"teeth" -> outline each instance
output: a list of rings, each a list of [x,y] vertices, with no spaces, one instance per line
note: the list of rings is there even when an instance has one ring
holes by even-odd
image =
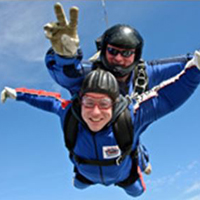
[[[97,122],[101,120],[102,119],[91,119],[91,121]]]

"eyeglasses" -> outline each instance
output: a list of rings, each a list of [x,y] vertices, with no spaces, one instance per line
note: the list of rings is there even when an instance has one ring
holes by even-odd
[[[111,99],[109,98],[105,98],[107,97],[99,99],[95,99],[91,97],[85,95],[85,96],[82,97],[81,104],[86,108],[93,108],[97,105],[99,109],[108,109],[113,106],[113,103]]]
[[[114,56],[117,56],[119,54],[124,57],[127,58],[134,54],[136,52],[132,50],[123,50],[121,51],[112,47],[107,47],[107,49],[108,53]]]

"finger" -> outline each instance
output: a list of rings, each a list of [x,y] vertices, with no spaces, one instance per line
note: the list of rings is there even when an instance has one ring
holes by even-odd
[[[48,23],[44,25],[43,28],[43,29],[47,31],[51,31],[53,28],[53,24],[52,23]]]
[[[68,22],[67,21],[64,10],[61,4],[60,3],[56,3],[54,7],[54,10],[58,21],[61,26],[66,26]]]
[[[72,29],[77,27],[78,21],[78,17],[79,11],[78,7],[74,7],[76,6],[70,8],[70,18],[69,27],[72,28]]]
[[[8,97],[14,99],[16,99],[17,95],[16,91],[15,90],[15,89],[9,87],[5,87],[6,95],[6,99]]]
[[[45,24],[43,28],[44,30],[45,36],[50,39],[52,38],[54,34],[58,31],[58,27],[56,23],[48,23],[46,24]]]
[[[194,56],[194,61],[198,69],[200,70],[200,52],[196,50]]]

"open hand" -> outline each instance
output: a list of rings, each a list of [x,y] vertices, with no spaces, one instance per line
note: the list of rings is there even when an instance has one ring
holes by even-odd
[[[44,27],[45,34],[47,38],[51,41],[52,45],[52,47],[56,53],[60,55],[65,56],[71,57],[75,55],[78,47],[79,45],[79,38],[77,32],[78,17],[79,9],[76,7],[71,7],[69,13],[70,19],[68,23],[63,7],[60,3],[56,3],[54,7],[55,14],[57,18],[57,22],[55,22],[47,23]]]

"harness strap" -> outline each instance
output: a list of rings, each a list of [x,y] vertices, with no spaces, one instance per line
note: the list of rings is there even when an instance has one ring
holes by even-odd
[[[85,159],[77,155],[73,152],[70,153],[72,154],[74,159],[75,159],[77,163],[82,164],[96,165],[101,166],[119,165],[120,165],[123,160],[124,160],[126,156],[131,154],[132,150],[132,149],[130,146],[127,151],[126,151],[121,155],[118,157],[114,159],[104,160],[95,160]]]
[[[86,178],[78,172],[78,171],[76,167],[74,167],[75,179],[76,179],[85,184],[91,185],[95,183]]]
[[[64,132],[65,144],[68,149],[70,153],[70,157],[75,159],[76,162],[82,164],[96,165],[101,166],[120,165],[127,155],[130,155],[132,152],[133,131],[133,127],[130,112],[127,107],[121,114],[120,114],[113,125],[113,131],[118,145],[122,153],[120,156],[114,159],[104,160],[91,160],[83,158],[75,154],[73,151],[76,141],[78,130],[78,121],[72,112],[72,109],[70,108],[65,119],[64,130]]]
[[[134,153],[131,153],[132,161],[132,167],[130,173],[130,175],[124,180],[115,184],[116,185],[120,187],[126,187],[130,185],[136,181],[139,177],[138,170],[137,171],[138,164],[137,155],[137,151],[134,151]],[[77,179],[83,183],[91,185],[95,183],[89,180],[79,173],[76,167],[74,167],[75,177]]]
[[[130,154],[131,153],[130,149],[132,148],[133,136],[133,126],[129,109],[127,107],[119,116],[116,120],[113,125],[113,130],[115,137],[117,143],[119,147],[122,151],[122,152],[126,152]]]
[[[134,86],[134,94],[140,94],[144,92],[148,89],[148,77],[146,71],[146,69],[144,61],[142,61],[142,62],[138,64],[135,68]]]
[[[68,111],[68,112],[65,118],[64,131],[65,146],[67,147],[70,152],[73,151],[74,146],[75,146],[77,134],[78,132],[78,121],[74,116],[72,113],[72,111],[70,107]]]
[[[134,156],[132,159],[132,167],[130,173],[130,175],[124,180],[115,184],[116,185],[122,187],[126,187],[130,185],[136,181],[139,177],[138,170],[137,171],[138,165],[138,161],[137,156]]]

